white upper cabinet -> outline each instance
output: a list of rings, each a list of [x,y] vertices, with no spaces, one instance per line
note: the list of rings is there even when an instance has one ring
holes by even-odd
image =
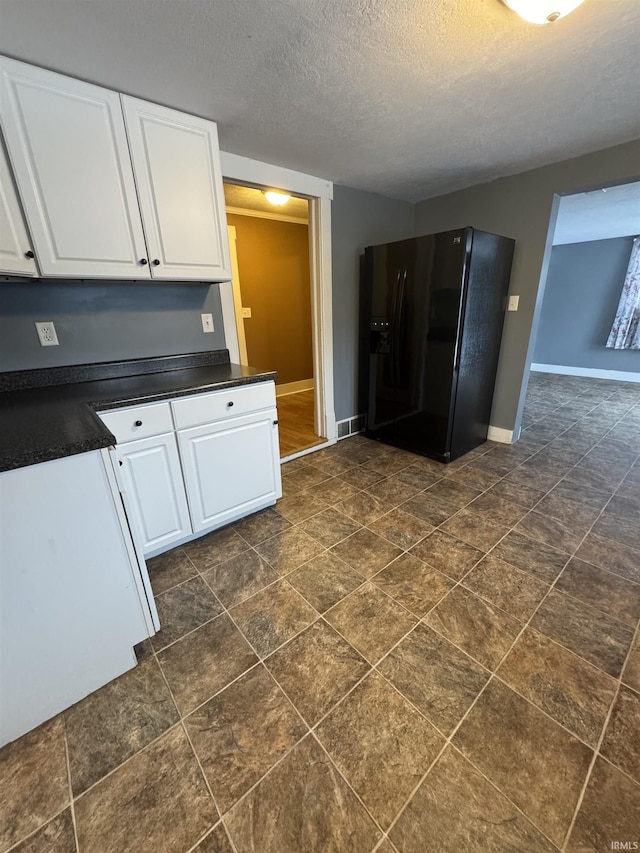
[[[18,198],[15,191],[12,178],[1,143],[0,145],[0,273],[33,276],[37,276],[38,272],[34,258],[34,254],[28,236]]]
[[[216,124],[206,120],[123,95],[122,104],[153,278],[187,280],[222,280],[232,278]]]
[[[42,275],[53,276],[150,278],[150,274],[119,97],[117,93],[16,61],[0,58],[1,79],[0,106],[4,134]]]

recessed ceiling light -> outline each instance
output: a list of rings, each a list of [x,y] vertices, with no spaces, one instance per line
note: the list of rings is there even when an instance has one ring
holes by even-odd
[[[525,20],[531,23],[538,24],[544,24],[551,23],[565,16],[576,9],[584,0],[502,0],[506,5],[518,14]]]
[[[262,190],[267,200],[272,204],[278,206],[284,205],[290,200],[291,196],[287,194],[278,191],[270,190]]]

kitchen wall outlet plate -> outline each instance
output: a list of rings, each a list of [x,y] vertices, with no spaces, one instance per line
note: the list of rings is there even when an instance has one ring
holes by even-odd
[[[57,335],[53,321],[42,321],[40,322],[35,322],[35,325],[40,343],[41,346],[57,346],[59,343]]]
[[[250,307],[243,307],[242,310],[242,316],[245,320],[252,317],[252,312]]]
[[[202,328],[204,333],[214,333],[214,328],[213,317],[211,313],[201,313]]]
[[[519,306],[519,295],[510,295],[508,302],[508,311],[517,311]]]

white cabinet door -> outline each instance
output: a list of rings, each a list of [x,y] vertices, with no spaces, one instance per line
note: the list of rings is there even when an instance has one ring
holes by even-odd
[[[44,276],[149,278],[150,274],[119,95],[84,82],[0,57],[0,115],[8,151],[41,271]]]
[[[177,432],[194,533],[222,525],[274,503],[281,494],[280,466],[278,445],[277,412],[272,410]]]
[[[191,533],[191,529],[179,458],[174,434],[170,433],[119,445],[112,451],[116,473],[119,482],[127,498],[126,504],[132,528],[136,533],[145,554],[167,546],[171,543],[183,539]]]
[[[160,279],[231,280],[231,268],[216,124],[212,122],[123,95],[122,102],[148,249],[152,276]]]
[[[2,144],[0,143],[0,273],[30,276],[37,276],[38,272],[20,206]]]

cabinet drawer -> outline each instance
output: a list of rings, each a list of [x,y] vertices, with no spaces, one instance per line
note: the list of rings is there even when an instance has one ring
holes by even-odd
[[[112,411],[97,413],[102,421],[114,435],[118,444],[174,431],[169,401],[146,405],[129,407]]]
[[[264,409],[275,407],[275,386],[273,382],[266,382],[239,387],[235,387],[199,395],[182,398],[171,403],[176,426],[178,430],[237,416]]]

